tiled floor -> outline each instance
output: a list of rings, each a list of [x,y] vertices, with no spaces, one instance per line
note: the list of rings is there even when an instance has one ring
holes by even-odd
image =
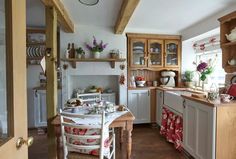
[[[133,141],[132,154],[132,159],[186,159],[186,157],[181,153],[174,149],[173,145],[169,143],[167,143],[165,139],[161,136],[159,134],[159,129],[157,128],[152,128],[148,125],[137,125],[139,126],[135,126],[133,132],[132,137]],[[37,131],[31,129],[30,134],[34,136],[35,140],[33,145],[29,148],[29,159],[47,159],[47,144],[46,135],[37,135]],[[117,159],[123,159],[125,155],[125,151],[120,150],[119,146],[117,146]]]

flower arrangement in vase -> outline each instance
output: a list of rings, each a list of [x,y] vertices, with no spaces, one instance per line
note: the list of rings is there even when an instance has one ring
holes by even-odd
[[[93,53],[95,59],[96,58],[100,58],[100,53],[106,48],[108,44],[106,43],[107,44],[103,44],[103,42],[101,39],[100,43],[98,43],[94,35],[93,38],[93,43],[94,44],[90,45],[86,43],[85,44],[87,49]]]
[[[217,53],[214,60],[210,59],[206,61],[208,62],[200,61],[199,65],[198,63],[197,65],[194,61],[194,64],[198,67],[196,67],[198,74],[199,72],[200,78],[199,80],[202,81],[202,88],[204,91],[204,85],[205,81],[210,74],[212,74],[213,70],[214,72],[214,67],[216,63],[217,57]]]

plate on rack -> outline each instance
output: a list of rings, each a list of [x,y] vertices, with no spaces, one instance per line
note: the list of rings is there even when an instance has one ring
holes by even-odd
[[[231,80],[231,84],[232,84],[236,83],[236,75],[232,77]]]

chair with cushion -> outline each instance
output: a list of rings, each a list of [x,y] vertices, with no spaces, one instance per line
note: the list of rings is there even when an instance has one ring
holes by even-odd
[[[109,159],[111,158],[115,159],[115,134],[113,129],[110,133],[109,131],[109,125],[105,121],[105,115],[104,110],[101,115],[87,115],[83,115],[62,111],[60,110],[61,127],[63,142],[64,155],[64,159],[103,159],[105,158]],[[96,124],[92,124],[87,121],[95,121]]]

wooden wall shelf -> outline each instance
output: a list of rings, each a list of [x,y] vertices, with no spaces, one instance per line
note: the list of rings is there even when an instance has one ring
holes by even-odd
[[[236,48],[236,41],[234,42],[229,42],[226,37],[225,34],[230,34],[232,30],[236,27],[236,11],[233,12],[222,17],[218,19],[220,23],[220,37],[222,53],[222,65],[224,69],[227,73],[231,73],[236,71],[236,67],[234,66],[229,66],[227,62],[235,58],[236,54],[235,50]]]
[[[227,47],[232,46],[236,46],[236,41],[232,42],[223,43],[221,47]]]
[[[118,62],[123,62],[127,60],[122,58],[121,59],[117,59],[105,58],[96,59],[92,58],[78,59],[69,58],[69,59],[64,58],[60,60],[63,60],[61,61],[69,62],[71,64],[72,68],[76,68],[76,63],[79,62],[110,62],[111,68],[115,68],[115,63]]]

